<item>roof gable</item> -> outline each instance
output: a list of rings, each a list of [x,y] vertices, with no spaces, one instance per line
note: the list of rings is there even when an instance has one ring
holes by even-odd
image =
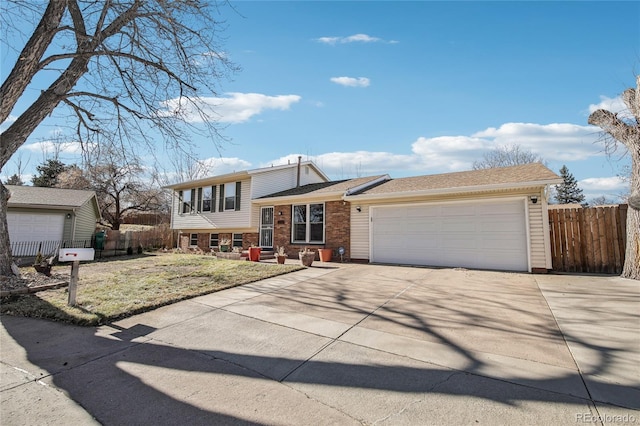
[[[203,186],[220,183],[225,183],[234,180],[247,179],[255,175],[263,174],[290,168],[296,168],[299,166],[309,166],[323,179],[328,181],[330,179],[311,160],[299,163],[291,163],[283,165],[272,166],[235,172],[219,175],[210,176],[205,178],[180,182],[175,184],[164,186],[164,188],[171,189],[182,189]]]
[[[347,194],[351,190],[372,185],[384,179],[389,179],[388,175],[377,175],[379,176],[366,177],[325,182],[309,184],[281,191],[261,197],[261,199],[284,197],[306,196],[341,195]]]

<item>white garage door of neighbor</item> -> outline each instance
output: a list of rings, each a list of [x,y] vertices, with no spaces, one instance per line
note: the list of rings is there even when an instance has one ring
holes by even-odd
[[[20,213],[8,212],[7,219],[10,239],[15,242],[40,241],[59,241],[63,238],[64,214],[44,213]]]
[[[372,229],[371,262],[456,267],[521,271],[528,271],[528,260],[525,207],[523,199],[512,201],[409,205],[371,208],[371,223]]]

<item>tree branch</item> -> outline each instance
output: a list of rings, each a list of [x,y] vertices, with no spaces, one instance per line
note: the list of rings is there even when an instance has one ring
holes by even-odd
[[[39,23],[31,37],[21,52],[15,65],[0,88],[0,123],[5,121],[35,74],[39,69],[39,62],[55,36],[66,8],[66,2],[62,1],[50,1]]]

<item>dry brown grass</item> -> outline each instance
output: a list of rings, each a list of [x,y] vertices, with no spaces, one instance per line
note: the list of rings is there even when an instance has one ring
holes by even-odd
[[[182,254],[158,254],[120,260],[111,260],[80,265],[76,307],[67,306],[68,292],[66,288],[44,291],[32,294],[10,296],[3,299],[0,308],[2,314],[44,318],[82,325],[98,325],[179,301],[298,270],[301,266],[226,260],[219,260],[214,257]],[[71,268],[67,265],[55,268]]]

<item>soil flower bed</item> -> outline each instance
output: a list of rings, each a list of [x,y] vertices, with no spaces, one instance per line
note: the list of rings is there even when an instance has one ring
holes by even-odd
[[[0,314],[51,319],[81,325],[99,325],[183,300],[298,270],[300,266],[271,263],[247,262],[217,259],[213,257],[188,254],[159,253],[128,258],[80,264],[77,294],[77,305],[73,307],[67,306],[68,288],[57,288],[31,293],[15,293],[2,298],[0,305]],[[28,288],[45,284],[53,280],[68,283],[70,267],[67,263],[54,266],[51,280],[36,274],[34,270],[24,269],[21,280],[1,281],[3,290],[15,290],[21,287]]]

